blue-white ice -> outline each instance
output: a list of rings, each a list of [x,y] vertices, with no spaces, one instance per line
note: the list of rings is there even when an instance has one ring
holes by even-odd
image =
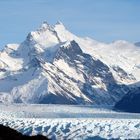
[[[22,105],[0,105],[0,124],[8,125],[9,126],[25,134],[30,135],[42,134],[50,138],[54,139],[88,139],[92,138],[96,136],[108,139],[110,138],[114,138],[127,139],[125,138],[134,139],[140,139],[140,114],[133,114],[129,113],[119,112],[112,111],[110,106],[106,106],[106,110],[100,106],[91,106],[57,105],[26,105],[20,104]]]

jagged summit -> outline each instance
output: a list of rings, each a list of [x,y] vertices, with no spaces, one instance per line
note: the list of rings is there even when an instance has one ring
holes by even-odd
[[[64,26],[64,25],[61,21],[57,21],[55,25],[59,25]]]
[[[60,31],[65,30],[66,30],[66,28],[64,24],[60,21],[57,21],[57,22],[54,26],[55,31],[58,27],[59,28],[62,30]]]
[[[55,30],[53,29],[54,27],[55,26],[51,25],[46,21],[44,21],[39,27],[36,31],[41,32],[45,32],[46,30],[51,31]]]
[[[140,49],[131,43],[119,41],[114,43],[107,44],[103,43],[87,38],[81,38],[69,32],[61,22],[58,23],[53,26],[48,24],[47,22],[44,22],[37,30],[30,32],[25,40],[20,44],[10,44],[6,46],[4,50],[0,52],[0,102],[33,103],[48,103],[71,104],[113,104],[117,102],[125,94],[129,91],[129,85],[136,82],[140,80],[140,70],[138,66],[140,65],[139,61],[140,57]]]

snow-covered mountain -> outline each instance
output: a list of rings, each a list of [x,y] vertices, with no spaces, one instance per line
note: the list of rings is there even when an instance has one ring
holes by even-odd
[[[109,44],[102,43],[89,38],[84,38],[78,37],[67,30],[64,25],[60,22],[56,23],[53,27],[46,22],[44,22],[38,30],[29,33],[25,41],[20,44],[10,44],[6,45],[4,49],[0,53],[0,102],[14,102],[18,103],[22,102],[27,103],[49,103],[72,104],[114,104],[124,96],[129,90],[129,85],[140,81],[140,48],[128,42],[120,40]]]

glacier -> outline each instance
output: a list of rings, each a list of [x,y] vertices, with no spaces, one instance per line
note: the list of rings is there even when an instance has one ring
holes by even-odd
[[[140,114],[135,113],[131,113],[119,112],[112,111],[112,106],[108,106],[84,105],[56,105],[52,104],[48,105],[34,104],[13,104],[11,105],[0,105],[0,124],[10,127],[17,130],[25,135],[35,135],[40,134],[46,136],[52,140],[63,139],[86,140],[95,139],[118,139],[122,140],[127,139],[140,139]]]

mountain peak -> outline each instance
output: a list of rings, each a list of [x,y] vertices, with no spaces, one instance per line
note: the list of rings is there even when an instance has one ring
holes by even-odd
[[[46,21],[44,21],[38,30],[41,31],[49,30],[53,30],[53,27]]]
[[[63,25],[64,27],[64,25],[61,21],[57,21],[55,25]]]
[[[64,25],[61,21],[57,21],[54,27],[57,28],[59,28],[63,30],[64,28],[65,30],[65,26]]]

